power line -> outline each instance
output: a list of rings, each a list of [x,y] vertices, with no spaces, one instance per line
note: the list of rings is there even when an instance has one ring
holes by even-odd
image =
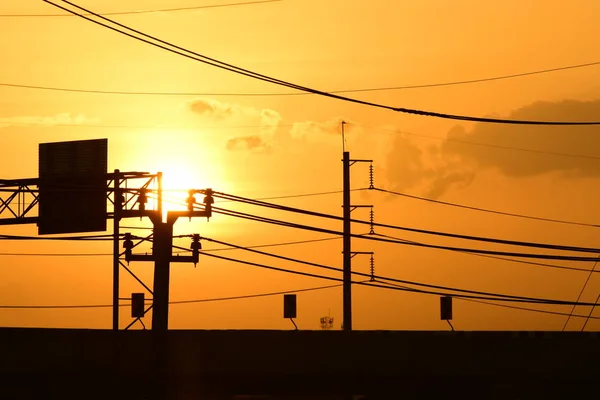
[[[585,329],[590,319],[598,319],[597,317],[593,317],[592,315],[595,309],[595,306],[592,306],[588,314],[585,318],[584,324],[582,326],[581,331],[582,333]],[[596,304],[600,299],[600,293],[599,293],[596,298]]]
[[[4,128],[11,127],[11,128],[24,127],[33,127],[31,126],[47,128],[61,127],[78,128],[93,128],[116,129],[169,129],[192,130],[203,130],[226,129],[245,129],[270,128],[293,127],[295,124],[278,124],[273,126],[265,125],[245,125],[223,126],[175,126],[153,125],[123,125],[101,124],[59,124],[35,122],[7,121],[3,122],[0,120],[0,128],[3,128],[1,125],[5,124]]]
[[[517,296],[501,295],[494,295],[503,297],[491,297],[464,295],[460,294],[454,297],[460,297],[463,299],[480,299],[496,301],[537,303],[544,304],[594,306],[594,303],[581,303],[558,300],[530,298],[511,298]],[[174,301],[169,304],[197,303],[202,302],[232,300],[283,294],[288,293],[295,293],[303,291],[319,290],[339,286],[341,284],[294,290],[291,291],[263,293],[254,295],[249,295],[193,300]],[[300,275],[341,282],[342,279],[280,268],[216,255],[200,251],[203,255],[244,264],[254,266]],[[0,305],[0,309],[64,309],[87,308],[105,308],[112,307],[112,305]],[[354,281],[353,284],[357,284],[374,287],[418,293],[436,295],[448,295],[448,293],[436,292],[399,286],[395,287],[389,283],[382,285],[368,283],[365,281]],[[177,246],[172,247],[187,251],[190,250]],[[129,305],[124,304],[119,304],[121,308]],[[410,284],[416,284],[409,281],[401,281]],[[387,280],[393,278],[386,278],[378,277],[378,278]],[[451,290],[455,288],[447,288],[447,290]]]
[[[58,87],[7,83],[0,83],[0,86],[45,90],[97,94],[126,95],[174,96],[232,96],[241,97],[245,96],[254,97],[281,96],[305,96],[312,93],[299,93],[295,92],[279,93],[274,93],[248,92],[244,93],[236,92],[154,92],[132,91],[112,91],[88,89],[82,89]],[[547,73],[599,65],[600,61],[539,70],[499,76],[468,80],[397,86],[379,87],[331,90],[327,93],[339,94],[346,93],[370,92],[428,88],[461,85],[501,80]],[[76,16],[73,14],[65,14],[62,16]],[[115,15],[113,14],[99,14],[102,15]]]
[[[480,146],[506,150],[510,150],[555,156],[569,157],[596,160],[600,160],[600,157],[596,156],[589,156],[576,154],[556,152],[531,149],[493,144],[477,142],[466,140],[451,138],[444,138],[436,136],[409,132],[392,129],[388,129],[381,127],[377,127],[358,124],[353,124],[362,127],[391,132],[412,136],[457,143]]]
[[[331,92],[334,93],[368,92],[375,91],[384,91],[395,90],[416,89],[451,86],[470,84],[509,79],[514,78],[535,75],[567,70],[600,65],[600,61],[559,67],[557,67],[512,74],[490,77],[466,80],[461,80],[455,81],[424,84],[372,88],[354,89]]]
[[[233,3],[229,3],[209,5],[188,7],[168,8],[163,9],[141,10],[130,11],[112,12],[101,13],[100,15],[110,16],[117,15],[124,15],[141,14],[165,12],[186,11],[214,8],[219,8],[235,6],[252,5],[257,4],[279,2],[284,0],[258,0],[254,1],[250,1]],[[0,14],[0,17],[73,17],[73,14]]]
[[[463,298],[459,295],[455,296],[452,296],[459,300],[464,301],[494,306],[525,311],[542,313],[556,315],[565,316],[569,315],[568,313],[546,310],[542,310],[538,309],[512,305],[495,303],[491,302],[472,299]],[[572,317],[587,318],[587,316],[578,314],[573,314]],[[392,286],[404,287],[390,283],[386,283]],[[600,319],[600,317],[590,317],[593,319]],[[387,282],[379,282],[384,284]]]
[[[582,247],[529,242],[501,239],[486,237],[458,234],[446,232],[433,231],[416,228],[393,225],[360,220],[351,219],[351,222],[392,229],[424,234],[440,236],[466,240],[477,241],[500,244],[527,247],[557,250],[594,253],[600,253],[600,249]],[[213,192],[214,197],[232,200],[236,200],[240,202],[274,209],[318,217],[326,218],[341,221],[343,217],[281,205],[266,202],[228,194],[220,192]]]
[[[277,200],[282,199],[299,198],[319,196],[335,194],[339,194],[343,192],[342,190],[337,190],[335,191],[320,192],[306,193],[287,195],[264,197],[256,198],[256,200]],[[222,201],[218,201],[218,203],[234,202],[236,200],[224,200]],[[351,189],[351,191],[357,191],[366,190],[361,188],[362,189]]]
[[[451,250],[453,251],[468,255],[482,257],[490,259],[494,259],[516,263],[545,267],[559,269],[584,272],[588,273],[592,270],[583,268],[566,266],[544,263],[522,260],[508,258],[502,257],[483,254],[473,253],[467,251],[455,250]],[[394,236],[379,234],[374,235],[402,241],[408,243],[420,243],[418,242],[411,241]],[[591,271],[595,273],[600,273],[598,270]]]
[[[184,304],[195,303],[210,302],[223,301],[243,299],[263,297],[279,295],[286,294],[297,293],[320,290],[338,287],[342,286],[342,284],[335,284],[333,285],[329,285],[316,287],[285,291],[272,292],[256,294],[245,295],[225,297],[205,299],[194,300],[190,300],[174,301],[168,304]]]
[[[364,277],[385,280],[409,285],[425,287],[431,289],[438,289],[464,293],[488,296],[492,296],[517,299],[539,301],[542,299],[536,298],[501,294],[479,291],[458,288],[405,280],[374,275],[353,271],[352,274]],[[201,237],[201,240],[205,240],[227,246],[234,247],[241,250],[245,250],[254,253],[282,260],[325,269],[337,272],[343,272],[342,268],[337,268],[321,264],[279,255],[258,250],[251,249],[211,238]]]
[[[531,125],[600,125],[600,121],[548,121],[514,120],[465,116],[392,106],[347,97],[299,85],[252,71],[208,57],[147,34],[93,12],[66,0],[62,0],[62,2],[110,23],[134,33],[130,33],[114,27],[57,4],[49,0],[44,0],[44,2],[111,30],[134,39],[196,61],[255,79],[314,94],[361,105],[385,109],[396,112],[447,119],[476,122]],[[143,35],[146,39],[136,35]]]
[[[268,197],[263,197],[259,199],[261,200],[268,200],[283,199],[296,198],[307,197],[320,196],[325,195],[338,194],[344,192],[341,190],[335,190],[337,191],[318,192],[312,193],[308,193],[289,195],[276,196]],[[350,191],[356,191],[362,189],[354,189]]]
[[[596,261],[593,266],[586,278],[582,287],[577,297],[576,301],[580,300],[588,284],[591,277],[592,277],[593,273],[595,270],[598,263],[598,261]],[[573,306],[570,311],[566,320],[563,326],[562,331],[565,331],[569,321],[575,309],[575,306]],[[600,255],[599,258],[600,260]],[[587,324],[587,319],[586,322]]]
[[[16,122],[0,122],[0,125],[6,124],[6,127],[16,128],[23,127],[36,127],[51,128],[55,127],[72,128],[90,128],[113,129],[173,129],[192,130],[242,129],[271,128],[267,125],[248,125],[226,126],[174,126],[152,125],[122,125],[100,124],[63,124],[14,121]],[[591,156],[568,153],[555,152],[501,145],[451,138],[445,138],[436,136],[395,130],[358,124],[353,125],[368,128],[392,132],[412,136],[477,146],[487,147],[504,150],[515,151],[546,155],[594,160],[600,160],[600,156]],[[276,124],[276,128],[290,127],[294,126],[294,124]],[[78,92],[79,90],[64,89],[56,88],[55,90],[71,92]],[[14,86],[19,87],[19,85],[4,84],[0,83],[0,86]],[[116,94],[127,94],[116,92],[105,92]],[[133,91],[129,94],[136,94]],[[298,93],[302,95],[307,93]]]
[[[491,297],[461,294],[460,297],[497,301],[528,303],[553,304],[556,305],[571,305],[575,304],[583,306],[596,306],[597,304],[593,303],[589,303],[547,299],[535,298],[530,298],[531,300],[524,298],[514,298],[507,295],[497,295],[502,297]],[[286,269],[248,261],[226,257],[214,254],[200,252],[206,256],[262,268],[304,276],[317,278],[340,282],[344,281],[340,278],[338,278],[299,271]],[[410,288],[393,287],[389,286],[357,281],[353,281],[352,283],[366,286],[417,293],[434,295],[439,296],[451,294],[449,293]],[[177,246],[172,247],[185,250],[185,248]]]
[[[590,262],[595,262],[597,258],[593,257],[569,256],[523,253],[486,250],[446,246],[437,245],[388,239],[369,235],[363,235],[351,234],[351,237],[367,240],[420,247],[463,252],[511,257],[569,261]],[[342,232],[300,224],[285,222],[264,217],[260,217],[249,214],[213,207],[213,212],[244,219],[272,224],[276,225],[340,236],[343,235]]]
[[[570,315],[567,313],[547,310],[543,310],[531,308],[510,305],[504,304],[498,304],[486,301],[477,300],[473,299],[468,299],[457,297],[459,300],[488,305],[525,311],[535,312],[547,314],[558,315],[563,316]],[[572,317],[586,318],[586,316],[578,314],[572,314]],[[600,317],[590,317],[596,319],[600,319]]]
[[[587,269],[561,266],[556,265],[519,260],[510,259],[482,254],[472,253],[466,249],[464,250],[456,250],[464,253],[486,257],[506,261],[535,265],[556,268],[589,272]],[[0,256],[85,256],[106,256],[112,254],[106,253],[0,253]],[[317,239],[289,242],[250,246],[249,247],[254,248],[278,246],[322,241],[338,239],[339,237],[334,238],[329,238]],[[78,239],[81,237],[69,238],[49,238],[37,237],[11,236],[10,239],[20,240],[47,239],[65,240]],[[413,242],[403,239],[399,239],[395,237],[387,235],[376,235],[389,238],[405,243],[422,244],[418,242]],[[300,196],[320,194],[319,192],[311,194],[293,195],[296,196]],[[215,251],[228,250],[225,248],[223,249],[211,249],[207,251]],[[102,238],[111,239],[112,235],[104,235]],[[335,193],[333,192],[322,192],[325,193]],[[95,238],[93,237],[84,237],[87,238]],[[362,237],[364,235],[358,235]]]
[[[368,235],[359,235],[353,234],[352,237],[369,240],[398,244],[402,244],[435,249],[452,251],[469,254],[506,261],[540,266],[585,272],[589,272],[588,269],[564,266],[506,258],[499,256],[547,259],[551,260],[580,261],[594,262],[598,259],[590,257],[581,257],[561,256],[519,253],[506,252],[502,252],[487,250],[472,249],[433,245],[401,239],[398,239],[391,236],[378,234],[374,236],[382,236],[382,238],[378,238]],[[342,235],[341,232],[286,222],[239,212],[213,207],[213,211],[226,215],[249,220],[294,228],[335,235]],[[393,238],[393,240],[386,239],[384,237]]]
[[[80,257],[93,256],[91,257],[100,256],[112,256],[112,253],[0,253],[0,256],[24,256],[47,257]],[[311,239],[305,240],[293,241],[255,245],[245,246],[246,248],[251,249],[284,246],[302,244],[336,240],[340,239],[340,237],[329,237],[327,238]],[[236,249],[228,246],[228,247],[209,249],[203,249],[207,252],[214,252],[236,250]],[[186,250],[185,253],[190,252]]]
[[[45,240],[68,241],[75,241],[79,240],[86,241],[106,241],[114,239],[114,235],[96,235],[76,236],[58,237],[36,236],[24,236],[10,235],[0,234],[0,240]]]
[[[501,215],[549,222],[590,227],[598,228],[600,225],[564,220],[547,218],[507,212],[488,209],[443,201],[404,193],[380,188],[374,188],[374,190],[394,195],[438,204],[455,207],[477,211]],[[366,188],[362,190],[369,190]]]
[[[212,302],[234,300],[272,296],[284,294],[297,293],[327,289],[342,286],[342,284],[333,284],[335,285],[330,285],[307,288],[293,290],[274,292],[270,292],[244,295],[223,297],[175,301],[171,301],[168,303],[172,305],[181,304]],[[111,305],[0,305],[0,309],[69,309],[92,308],[109,308],[114,307]],[[129,307],[129,304],[119,304],[119,307]]]
[[[338,237],[329,238],[311,239],[307,240],[283,242],[270,244],[266,244],[250,246],[246,246],[246,248],[253,249],[259,248],[274,247],[302,244],[320,242],[341,239]],[[229,248],[206,249],[203,251],[213,252],[218,251],[231,250],[230,246]]]
[[[108,256],[112,256],[112,253],[0,253],[0,256],[17,256],[21,257],[24,256],[47,257],[89,257]]]

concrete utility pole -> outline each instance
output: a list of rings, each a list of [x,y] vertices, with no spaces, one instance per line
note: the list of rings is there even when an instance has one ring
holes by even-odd
[[[162,213],[157,210],[145,210],[140,201],[140,210],[133,210],[125,212],[127,216],[146,216],[150,218],[154,226],[154,231],[152,254],[148,255],[131,255],[131,244],[126,244],[127,251],[125,258],[127,262],[134,261],[151,261],[155,263],[154,274],[152,317],[152,331],[164,332],[168,330],[169,297],[170,273],[170,262],[190,262],[195,264],[198,262],[199,246],[193,249],[191,256],[174,256],[172,252],[173,244],[173,226],[179,217],[202,217],[211,218],[213,198],[211,188],[204,191],[198,191],[192,190],[188,199],[188,211],[168,211],[166,222],[163,222]],[[195,200],[193,194],[198,192],[205,192],[204,210],[194,210]],[[199,235],[194,235],[193,241],[199,243]]]
[[[346,331],[352,331],[352,307],[351,284],[352,277],[351,274],[351,225],[350,216],[351,212],[350,207],[350,158],[348,150],[343,152],[343,240],[343,329]],[[342,123],[342,131],[344,124]]]
[[[121,215],[122,201],[121,203],[120,180],[120,171],[115,168],[113,182],[114,187],[113,198],[114,209],[113,218],[113,290],[112,327],[113,331],[119,331],[119,288],[120,283],[119,279],[120,267],[119,257],[120,249],[119,245],[120,245],[119,227]]]
[[[372,160],[351,160],[349,151],[343,151],[343,246],[343,331],[352,331],[352,271],[351,262],[353,255],[351,248],[351,211],[355,208],[365,206],[352,206],[350,195],[350,167],[357,162],[367,162],[372,163]],[[344,127],[346,122],[342,120],[342,135],[344,141]]]

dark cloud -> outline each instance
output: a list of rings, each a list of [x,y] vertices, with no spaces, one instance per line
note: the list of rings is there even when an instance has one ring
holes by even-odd
[[[425,163],[423,151],[409,139],[399,134],[393,139],[392,147],[386,160],[386,177],[388,181],[392,182],[394,189],[403,189],[413,187],[419,184],[422,180],[433,177],[436,174],[434,170],[425,166]]]
[[[457,126],[448,133],[448,141],[444,142],[440,150],[444,158],[456,156],[473,162],[481,169],[496,169],[505,175],[513,177],[528,177],[553,172],[560,172],[575,176],[600,176],[600,160],[537,153],[518,149],[540,150],[545,152],[594,156],[600,156],[600,126],[537,126],[488,124],[478,123],[469,131]],[[562,121],[591,121],[600,120],[600,100],[586,102],[568,100],[559,102],[538,102],[513,111],[507,119]],[[492,145],[506,148],[497,148],[463,143],[459,141],[465,141]]]
[[[600,158],[600,126],[538,126],[477,123],[469,130],[458,124],[447,133],[447,140],[424,151],[411,139],[398,135],[393,141],[386,163],[386,176],[390,184],[397,189],[419,188],[429,196],[440,197],[451,185],[465,186],[470,184],[479,172],[486,170],[495,170],[508,177],[521,178],[553,173],[568,177],[600,177],[600,159],[566,156],[569,154]],[[558,102],[537,102],[513,111],[505,118],[524,120],[569,121],[600,121],[600,100],[588,101],[565,100]]]

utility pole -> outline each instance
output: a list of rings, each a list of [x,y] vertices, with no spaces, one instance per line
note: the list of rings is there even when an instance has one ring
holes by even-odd
[[[122,204],[121,202],[120,179],[120,170],[115,168],[113,182],[114,187],[113,196],[114,211],[113,218],[113,288],[112,327],[113,331],[119,331],[119,289],[120,285],[119,280],[120,267],[119,256],[120,252],[119,243],[120,245],[119,228]]]
[[[148,255],[126,253],[126,261],[147,261],[154,262],[154,277],[152,319],[152,331],[161,332],[166,332],[168,328],[169,298],[170,270],[170,262],[190,262],[196,264],[198,260],[198,249],[193,250],[191,256],[174,256],[172,251],[173,245],[173,226],[179,217],[203,217],[210,218],[212,214],[212,208],[213,198],[211,189],[201,190],[191,190],[188,200],[188,211],[169,211],[164,223],[162,213],[157,210],[146,210],[140,200],[140,209],[127,211],[126,215],[130,217],[139,216],[148,216],[153,223],[154,231],[152,254]],[[205,193],[204,210],[194,210],[196,202],[194,193]],[[199,235],[194,235],[194,241],[199,243]]]
[[[349,151],[345,151],[344,145],[343,158],[343,227],[343,323],[343,331],[352,331],[352,266],[351,266],[353,254],[351,248],[351,212],[353,208],[360,207],[351,205],[350,188],[350,167],[357,162],[367,162],[372,163],[372,160],[351,160]],[[345,133],[344,129],[346,122],[342,120],[342,136],[345,144]]]
[[[351,242],[350,201],[350,156],[348,151],[344,151],[343,154],[343,238],[343,329],[346,331],[352,331],[352,310],[351,281],[352,277],[351,272]],[[344,122],[342,124],[342,131],[343,133]]]
[[[154,293],[152,315],[152,330],[164,331],[168,330],[169,291],[170,277],[170,264],[172,253],[172,247],[173,223],[168,222],[154,222],[154,240],[153,244],[155,260],[154,275],[154,286],[153,291]]]

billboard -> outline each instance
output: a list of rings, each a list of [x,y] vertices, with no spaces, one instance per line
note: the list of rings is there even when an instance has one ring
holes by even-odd
[[[49,143],[40,143],[39,148],[39,195],[38,234],[50,234],[105,231],[107,227],[107,169],[108,139],[103,139],[73,141]]]

